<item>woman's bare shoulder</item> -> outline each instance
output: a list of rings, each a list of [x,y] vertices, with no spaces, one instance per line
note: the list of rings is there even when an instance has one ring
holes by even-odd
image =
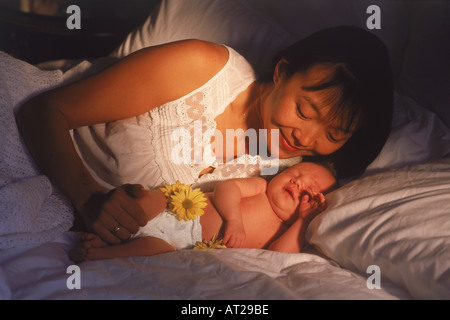
[[[208,81],[224,67],[228,61],[229,55],[228,49],[224,46],[209,42],[198,40],[183,40],[154,47],[147,48],[135,53],[135,57],[130,57],[129,61],[123,63],[123,69],[135,70],[134,76],[136,80],[142,79],[149,88],[155,88],[152,97],[152,102],[146,105],[157,106],[176,99],[189,93],[198,88]]]
[[[228,50],[225,46],[200,40],[191,39],[189,40],[183,40],[143,49],[135,53],[136,58],[143,67],[146,67],[146,61],[153,63],[156,61],[165,67],[165,72],[177,74],[180,78],[189,77],[192,82],[192,76],[202,81],[208,80],[223,68],[223,66],[227,63],[229,55]]]
[[[172,51],[177,54],[183,58],[195,63],[200,63],[208,67],[221,69],[228,59],[228,50],[225,46],[218,44],[201,40],[191,39],[183,40],[166,44],[168,51]]]

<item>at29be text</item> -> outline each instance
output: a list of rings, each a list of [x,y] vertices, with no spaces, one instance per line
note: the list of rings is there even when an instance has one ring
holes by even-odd
[[[219,309],[215,307],[208,307],[196,306],[189,304],[187,305],[189,306],[181,308],[181,315],[207,315],[211,318],[215,313],[215,312],[227,315],[268,315],[269,311],[268,305],[237,304],[229,305],[227,304],[225,308]]]

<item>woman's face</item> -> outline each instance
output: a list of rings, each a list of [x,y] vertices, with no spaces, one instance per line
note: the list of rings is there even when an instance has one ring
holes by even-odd
[[[273,87],[262,106],[261,114],[263,127],[268,130],[279,129],[279,158],[288,158],[298,156],[310,156],[331,154],[343,146],[352,134],[348,133],[338,126],[338,121],[331,121],[327,115],[333,105],[327,102],[328,98],[338,89],[334,87],[318,91],[308,91],[304,89],[322,82],[332,74],[335,68],[322,65],[316,65],[304,72],[299,72],[288,78],[284,72],[280,72],[280,62],[275,70]],[[269,133],[268,138],[268,144],[271,154],[277,154],[276,150],[270,150],[271,142]]]
[[[267,186],[267,196],[272,208],[281,220],[285,221],[289,221],[296,218],[296,213],[300,204],[301,198],[306,195],[311,199],[319,193],[324,193],[330,191],[336,184],[336,180],[330,171],[323,167],[317,164],[308,162],[302,162],[287,169],[274,177]]]

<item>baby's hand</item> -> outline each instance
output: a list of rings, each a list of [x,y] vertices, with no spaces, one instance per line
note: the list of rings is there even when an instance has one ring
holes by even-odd
[[[242,222],[238,221],[227,221],[226,223],[225,221],[225,226],[224,235],[222,243],[225,245],[229,248],[238,248],[242,247],[246,237],[245,230],[243,225]]]
[[[318,193],[311,196],[311,195],[307,194],[302,196],[300,200],[299,213],[299,218],[304,219],[312,220],[314,217],[325,209],[327,205],[324,195],[322,193]]]

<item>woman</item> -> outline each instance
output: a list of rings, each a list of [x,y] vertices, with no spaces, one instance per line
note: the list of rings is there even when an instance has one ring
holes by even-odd
[[[340,178],[358,174],[377,156],[388,136],[392,113],[392,78],[387,51],[380,40],[366,31],[352,27],[337,27],[318,32],[282,51],[274,60],[273,73],[268,81],[257,80],[249,64],[233,50],[224,46],[195,40],[184,41],[143,49],[129,56],[103,72],[78,82],[39,95],[23,105],[18,116],[19,127],[33,155],[43,170],[71,201],[82,217],[88,229],[110,243],[119,243],[129,237],[148,221],[135,198],[140,196],[140,184],[150,188],[179,179],[184,183],[204,183],[230,177],[255,175],[253,160],[262,161],[260,155],[250,155],[252,146],[247,142],[243,154],[234,146],[226,151],[226,144],[216,143],[219,136],[226,137],[227,129],[239,130],[266,129],[279,133],[277,141],[271,141],[273,135],[267,134],[267,150],[258,150],[285,159],[293,159],[297,156],[332,159]],[[181,129],[189,131],[194,152],[181,158],[196,159],[196,146],[202,144],[200,161],[174,162],[174,152],[184,137],[172,138]],[[239,167],[226,161],[237,157],[245,162]],[[198,135],[213,130],[216,135]]]

